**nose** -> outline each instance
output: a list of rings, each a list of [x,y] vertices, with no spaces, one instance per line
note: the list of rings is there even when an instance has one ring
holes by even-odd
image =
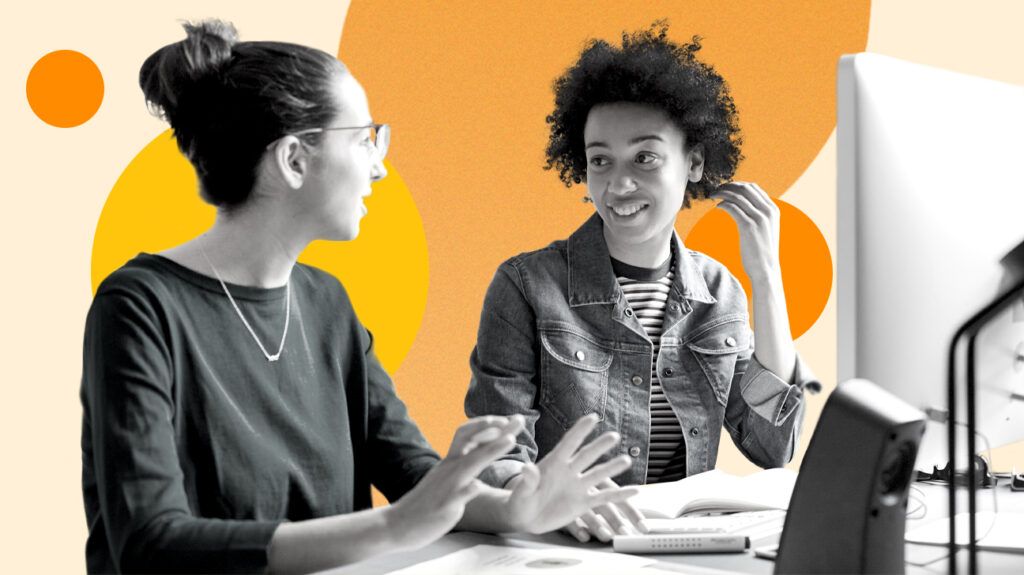
[[[618,194],[626,194],[636,191],[638,188],[636,180],[626,171],[616,171],[608,181],[606,190],[611,193]]]
[[[378,158],[379,159],[375,159],[371,168],[371,182],[376,182],[381,180],[385,178],[388,173],[386,168],[384,165],[383,160]]]

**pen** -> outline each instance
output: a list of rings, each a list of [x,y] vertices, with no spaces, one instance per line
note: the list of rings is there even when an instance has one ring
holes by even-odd
[[[750,547],[749,537],[743,535],[711,534],[681,535],[675,534],[648,534],[644,535],[616,535],[613,540],[613,548],[615,552],[632,553],[715,553],[742,552]]]

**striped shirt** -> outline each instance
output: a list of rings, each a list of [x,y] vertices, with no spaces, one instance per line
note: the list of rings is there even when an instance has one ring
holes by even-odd
[[[612,259],[613,268],[618,282],[634,315],[645,330],[653,345],[653,358],[658,358],[666,304],[674,274],[670,259],[656,269],[640,268]],[[651,422],[650,446],[648,460],[647,483],[674,481],[686,477],[686,453],[682,428],[665,395],[657,373],[656,360],[651,365],[651,389],[649,405]]]

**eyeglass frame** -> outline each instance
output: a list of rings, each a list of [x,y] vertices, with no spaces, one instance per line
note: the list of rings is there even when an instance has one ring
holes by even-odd
[[[372,128],[376,134],[376,136],[373,141],[373,147],[376,152],[378,160],[383,160],[389,148],[390,142],[390,125],[386,123],[372,123],[364,126],[319,127],[306,129],[286,134],[279,137],[268,144],[266,148],[269,149],[281,138],[289,135],[297,137],[308,134],[319,133],[338,130],[359,130]],[[386,134],[385,138],[386,142],[383,147],[383,152],[377,143],[381,138],[381,134]]]

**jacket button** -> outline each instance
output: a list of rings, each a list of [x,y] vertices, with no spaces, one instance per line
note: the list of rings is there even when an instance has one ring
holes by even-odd
[[[633,376],[631,380],[633,384],[633,385],[638,386],[642,385],[644,380],[641,376]]]
[[[576,350],[575,356],[577,360],[581,361],[585,360],[585,353],[581,350],[577,351]]]
[[[634,446],[630,448],[629,452],[630,456],[634,457],[638,457],[639,456],[641,451],[639,447]]]
[[[633,311],[631,308],[627,308],[624,312],[624,314],[628,317],[632,317],[634,312]]]
[[[690,434],[695,437],[699,435],[700,433],[699,429],[696,427],[690,429]]]
[[[732,337],[730,336],[725,339],[725,344],[730,347],[732,347],[736,346],[736,340]]]
[[[670,305],[670,310],[674,312],[679,310],[679,305],[674,303]]]
[[[674,372],[673,371],[671,368],[665,368],[662,373],[663,373],[664,376],[672,376]]]

